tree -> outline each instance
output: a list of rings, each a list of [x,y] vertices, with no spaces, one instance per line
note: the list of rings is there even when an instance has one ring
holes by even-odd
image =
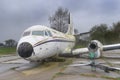
[[[69,19],[68,21],[69,17],[69,13],[68,9],[64,9],[60,7],[59,7],[55,13],[54,15],[49,17],[50,25],[50,27],[61,32],[65,33],[67,31],[68,27],[68,23]]]
[[[118,35],[118,34],[111,29],[109,30],[105,33],[105,37],[104,37],[106,41],[106,44],[110,44],[117,43],[119,42]]]
[[[3,48],[4,44],[2,43],[0,43],[0,47],[1,45]]]
[[[116,22],[118,23],[113,23],[113,27],[111,28],[113,28],[113,32],[118,35],[119,41],[120,39],[120,22]]]
[[[92,40],[95,39],[96,39],[102,42],[103,43],[107,42],[105,40],[105,35],[108,29],[107,25],[105,24],[100,24],[102,25],[97,25],[93,27],[90,31],[91,32],[90,36]]]
[[[5,40],[5,46],[9,47],[13,47],[17,45],[17,42],[14,40],[12,39],[8,39],[10,40]]]
[[[119,33],[120,31],[120,22],[116,22],[118,23],[113,23],[113,29],[114,31]]]

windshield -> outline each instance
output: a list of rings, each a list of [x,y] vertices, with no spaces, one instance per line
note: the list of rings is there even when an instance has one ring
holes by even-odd
[[[23,33],[23,37],[26,36],[30,35],[30,31],[27,31]]]
[[[51,36],[52,36],[51,32],[49,31],[47,31],[50,37]]]
[[[45,32],[45,36],[52,36],[51,32],[47,30]]]
[[[44,36],[44,31],[32,31],[32,35],[43,36]]]

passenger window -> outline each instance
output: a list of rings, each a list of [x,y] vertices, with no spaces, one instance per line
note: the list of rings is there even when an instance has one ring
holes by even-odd
[[[23,37],[26,36],[30,35],[30,31],[27,31],[23,33]]]
[[[44,36],[44,31],[32,31],[32,35],[40,36]]]

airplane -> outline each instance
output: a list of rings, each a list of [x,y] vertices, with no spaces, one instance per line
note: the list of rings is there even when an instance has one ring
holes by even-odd
[[[24,59],[29,61],[32,62],[40,62],[45,60],[46,59],[58,56],[60,55],[65,56],[81,56],[79,55],[85,53],[94,52],[96,54],[95,58],[100,58],[102,56],[102,52],[105,51],[111,50],[120,49],[120,44],[106,45],[102,45],[102,43],[97,40],[92,40],[89,44],[87,48],[82,48],[74,49],[75,43],[76,41],[74,32],[74,28],[71,21],[71,19],[69,16],[69,20],[68,29],[66,33],[63,33],[46,26],[41,25],[37,25],[30,27],[23,32],[22,36],[19,41],[17,47],[17,51],[18,55]]]

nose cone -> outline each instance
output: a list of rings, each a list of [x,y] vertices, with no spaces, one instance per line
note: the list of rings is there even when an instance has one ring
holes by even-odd
[[[18,48],[18,52],[19,56],[24,57],[22,58],[27,58],[31,56],[33,51],[33,48],[31,44],[26,42],[24,42],[20,44]]]

